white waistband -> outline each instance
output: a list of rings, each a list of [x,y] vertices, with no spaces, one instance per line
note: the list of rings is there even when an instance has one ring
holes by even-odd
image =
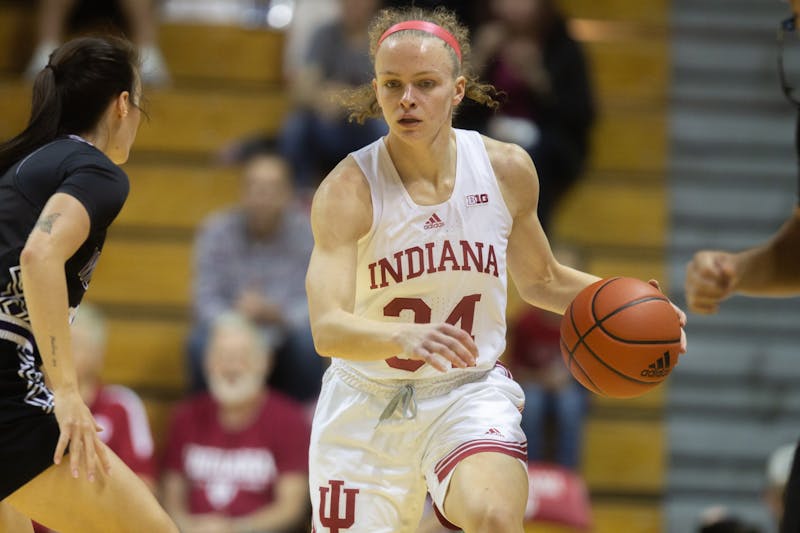
[[[413,388],[416,398],[423,399],[445,394],[464,384],[480,380],[486,376],[492,370],[472,370],[443,373],[441,377],[402,380],[398,379],[384,380],[378,380],[368,377],[354,369],[342,361],[334,359],[324,379],[328,379],[335,376],[358,390],[376,396],[383,397],[388,399],[394,397],[401,390],[409,386]]]

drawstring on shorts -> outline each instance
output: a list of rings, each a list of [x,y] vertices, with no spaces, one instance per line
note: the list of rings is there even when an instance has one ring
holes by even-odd
[[[401,416],[406,419],[412,419],[416,417],[417,411],[417,405],[415,395],[415,390],[413,384],[404,384],[391,399],[381,414],[377,423],[376,427],[383,421],[392,417],[395,412],[399,409]]]
[[[476,381],[485,378],[491,370],[476,370],[443,375],[431,378],[411,380],[380,380],[367,377],[341,360],[334,359],[323,379],[324,382],[335,377],[362,392],[379,397],[385,398],[388,402],[385,408],[379,417],[376,427],[383,421],[392,418],[398,410],[402,419],[413,420],[417,414],[417,401],[445,394],[464,384]]]

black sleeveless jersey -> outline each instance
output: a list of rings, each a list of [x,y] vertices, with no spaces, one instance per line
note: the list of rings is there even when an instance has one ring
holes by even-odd
[[[23,248],[48,199],[55,193],[66,193],[80,201],[89,214],[91,225],[88,238],[66,263],[65,268],[69,305],[73,309],[78,306],[89,283],[104,242],[107,229],[121,209],[127,197],[129,186],[127,175],[97,148],[75,135],[58,139],[38,149],[6,171],[0,178],[0,338],[15,341],[20,345],[21,337],[33,343],[20,275],[19,257]]]

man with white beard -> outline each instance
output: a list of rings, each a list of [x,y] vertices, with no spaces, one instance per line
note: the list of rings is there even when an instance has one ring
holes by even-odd
[[[273,362],[273,355],[259,330],[242,316],[234,313],[224,313],[215,321],[206,353],[205,371],[210,391],[188,399],[177,407],[167,441],[163,482],[165,507],[184,532],[213,531],[225,532],[252,531],[286,532],[298,530],[308,512],[307,472],[309,433],[308,417],[302,407],[278,392],[265,388],[264,384]]]

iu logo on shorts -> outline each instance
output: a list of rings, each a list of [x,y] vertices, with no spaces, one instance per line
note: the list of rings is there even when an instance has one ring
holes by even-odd
[[[355,518],[355,502],[359,489],[343,488],[344,480],[329,480],[330,487],[319,487],[320,495],[320,502],[319,513],[320,523],[332,533],[339,533],[340,530],[348,529],[354,524]],[[340,516],[340,500],[342,490],[345,495],[345,511],[344,516]],[[327,506],[327,494],[331,492],[330,507]]]

